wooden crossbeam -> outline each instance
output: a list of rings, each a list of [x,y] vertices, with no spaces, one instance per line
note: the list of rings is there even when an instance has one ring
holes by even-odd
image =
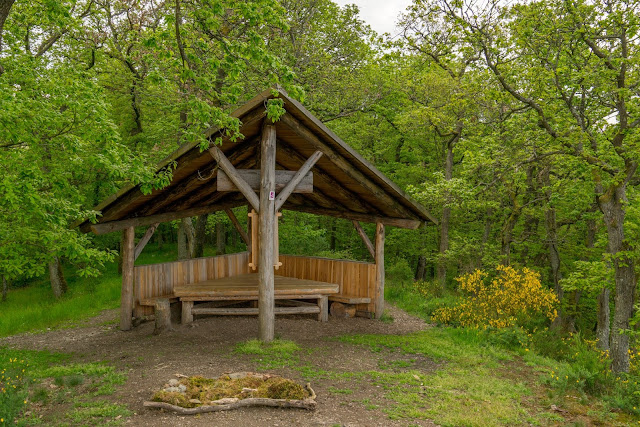
[[[275,201],[275,210],[278,211],[282,206],[287,199],[293,192],[301,181],[307,176],[307,174],[320,158],[324,154],[317,150],[302,166],[295,174],[284,188],[278,195]]]
[[[260,190],[260,169],[245,169],[235,168],[241,178],[245,180],[254,191]],[[295,177],[296,171],[284,170],[276,170],[275,181],[275,191],[280,192],[284,190],[287,185]],[[216,186],[218,191],[224,192],[233,191],[238,191],[238,189],[223,170],[217,172]],[[313,193],[313,174],[309,172],[303,176],[294,188],[295,193]]]
[[[137,259],[146,245],[153,235],[159,224],[160,223],[154,223],[148,228],[143,236],[136,246],[134,253],[134,260],[138,260]]]
[[[368,250],[371,256],[375,259],[375,250],[374,246],[369,238],[358,221],[356,220],[352,220],[352,222],[360,237],[363,242]]]
[[[222,170],[224,170],[231,180],[245,197],[256,211],[260,213],[260,199],[258,196],[248,183],[240,176],[235,168],[220,149],[219,147],[215,146],[208,150],[219,165]]]
[[[227,208],[231,208],[243,205],[245,202],[241,200],[237,200],[224,203],[214,204],[180,211],[170,212],[142,217],[133,218],[90,225],[91,231],[99,235],[128,228],[128,227],[145,226],[157,223],[167,222],[183,218],[195,216],[213,212]]]
[[[343,211],[332,209],[327,209],[319,207],[311,206],[305,204],[291,203],[283,207],[286,209],[320,215],[360,221],[364,222],[375,223],[379,222],[386,225],[409,229],[416,229],[425,223],[418,220],[399,218],[388,217],[366,214],[362,214],[355,212]]]
[[[231,209],[227,208],[225,212],[238,232],[245,243],[249,248],[250,245],[250,240],[247,233],[245,232],[237,218]]]

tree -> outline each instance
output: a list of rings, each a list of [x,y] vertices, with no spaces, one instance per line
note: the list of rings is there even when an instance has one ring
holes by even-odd
[[[640,117],[636,116],[638,109],[638,52],[630,47],[637,43],[638,5],[636,1],[611,2],[554,1],[499,7],[497,3],[491,3],[483,10],[476,10],[467,4],[444,1],[438,4],[438,10],[451,24],[461,28],[460,35],[468,43],[480,49],[486,65],[498,79],[502,88],[525,107],[536,114],[538,125],[552,138],[560,154],[578,159],[583,167],[592,171],[595,196],[606,226],[609,252],[615,273],[615,307],[611,340],[612,369],[617,372],[629,371],[629,337],[622,332],[628,329],[633,307],[635,283],[634,264],[629,241],[625,239],[625,225],[628,184],[635,176],[640,154],[638,132]]]

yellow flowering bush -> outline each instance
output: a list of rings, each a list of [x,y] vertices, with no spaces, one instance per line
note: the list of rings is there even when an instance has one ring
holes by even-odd
[[[457,324],[464,327],[491,328],[504,328],[522,324],[534,316],[543,315],[552,320],[557,316],[556,308],[558,301],[553,291],[545,288],[541,285],[539,274],[527,268],[517,270],[509,266],[498,265],[496,278],[488,281],[488,273],[480,270],[456,278],[460,289],[465,295],[456,306],[437,309],[432,316],[432,320],[447,324]]]

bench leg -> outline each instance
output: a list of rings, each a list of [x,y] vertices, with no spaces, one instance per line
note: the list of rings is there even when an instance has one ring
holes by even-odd
[[[318,315],[318,320],[322,322],[327,322],[328,320],[328,299],[327,295],[322,297],[318,299],[318,304],[320,311]]]
[[[193,316],[192,311],[193,305],[193,301],[182,301],[182,324],[188,324],[193,322]]]
[[[169,299],[157,299],[155,302],[155,324],[154,335],[158,335],[164,331],[172,329],[171,320],[171,312]]]

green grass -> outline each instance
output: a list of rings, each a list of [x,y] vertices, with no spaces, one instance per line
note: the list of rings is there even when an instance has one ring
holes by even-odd
[[[0,304],[0,309],[2,313],[2,322],[0,322],[0,337],[21,333],[41,330],[69,325],[98,314],[103,310],[115,308],[119,305],[121,281],[120,277],[113,272],[108,272],[99,278],[80,278],[68,277],[69,292],[58,300],[54,299],[48,284],[43,282],[23,288],[12,290],[8,293],[8,300]]]
[[[398,307],[411,314],[421,318],[427,321],[431,321],[430,315],[438,308],[451,306],[455,304],[457,300],[457,296],[451,292],[447,292],[443,295],[438,295],[430,298],[426,298],[422,295],[414,290],[413,286],[410,282],[406,283],[400,283],[392,281],[388,281],[385,290],[385,300],[395,303]]]
[[[438,424],[455,426],[510,425],[525,423],[529,415],[520,402],[520,397],[531,393],[525,385],[494,375],[494,371],[514,357],[510,352],[485,343],[476,331],[447,328],[434,328],[405,336],[387,335],[354,335],[340,337],[343,342],[367,346],[375,352],[380,352],[383,348],[405,354],[425,356],[443,365],[430,375],[413,369],[402,372],[370,371],[367,375],[383,388],[386,397],[396,403],[382,408],[392,419],[405,418],[432,419]]]
[[[111,424],[129,414],[125,407],[95,400],[97,396],[111,395],[115,390],[115,386],[124,383],[126,377],[112,366],[101,363],[68,363],[71,355],[44,351],[18,350],[0,346],[0,421],[0,426],[13,424],[16,419],[19,425],[39,423],[47,425],[59,421],[55,419],[41,419],[34,415],[41,406],[50,404],[63,405],[73,404],[74,409],[63,416],[75,425]],[[28,408],[32,413],[31,418],[20,415]],[[32,401],[38,404],[32,407]]]
[[[120,304],[121,276],[117,272],[117,264],[114,262],[107,265],[106,270],[100,277],[94,278],[78,277],[72,269],[65,267],[65,272],[69,290],[62,298],[56,300],[53,296],[47,277],[43,277],[35,280],[29,286],[9,290],[7,301],[0,303],[0,310],[2,317],[0,324],[0,337],[26,332],[31,332],[77,325],[81,321],[97,315],[103,310],[117,308]],[[148,244],[136,261],[136,265],[154,264],[175,261],[177,257],[177,245],[166,244],[160,251],[155,244]],[[207,247],[205,251],[205,256],[214,255],[214,249]]]
[[[261,369],[276,369],[288,366],[293,366],[299,364],[299,358],[297,354],[301,349],[295,342],[288,340],[276,339],[270,343],[264,343],[256,339],[237,344],[234,353],[258,356],[253,359],[259,365]]]

